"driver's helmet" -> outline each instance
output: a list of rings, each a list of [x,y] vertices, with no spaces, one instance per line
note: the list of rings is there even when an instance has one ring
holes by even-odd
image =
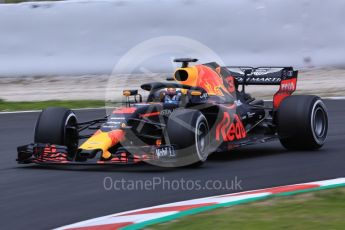
[[[175,104],[179,102],[181,98],[181,92],[176,90],[176,88],[167,88],[165,92],[164,98],[163,102],[166,103],[173,103]]]
[[[167,88],[166,93],[167,95],[172,96],[176,95],[176,88]]]

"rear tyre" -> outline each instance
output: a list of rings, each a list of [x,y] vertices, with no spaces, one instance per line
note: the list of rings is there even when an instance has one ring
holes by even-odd
[[[289,96],[282,101],[277,113],[278,133],[281,144],[288,150],[313,150],[321,148],[326,140],[328,129],[328,116],[326,108],[322,100],[318,96],[300,95],[295,96]]]
[[[209,126],[207,120],[203,114],[199,111],[188,109],[178,109],[171,114],[167,123],[167,131],[169,139],[170,144],[176,146],[177,150],[178,166],[187,166],[197,167],[202,165],[206,160],[209,154],[210,145]]]
[[[78,148],[78,141],[77,122],[77,118],[73,111],[65,108],[57,107],[51,107],[43,110],[40,114],[36,124],[34,138],[34,143],[46,143],[66,146],[68,149],[68,157],[73,160]]]

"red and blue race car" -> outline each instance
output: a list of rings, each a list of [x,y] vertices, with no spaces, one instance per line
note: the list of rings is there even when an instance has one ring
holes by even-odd
[[[144,103],[142,93],[137,89],[123,90],[124,101],[122,106],[113,109],[111,113],[105,117],[89,121],[80,122],[72,110],[55,107],[44,109],[39,115],[35,129],[34,143],[18,147],[18,163],[56,164],[129,164],[143,161],[161,166],[174,167],[189,165],[198,166],[205,162],[209,154],[228,151],[246,145],[265,142],[271,140],[279,140],[287,150],[313,150],[322,147],[326,139],[328,127],[328,117],[325,105],[319,97],[306,95],[291,96],[296,89],[298,71],[290,67],[272,67],[220,66],[216,63],[198,64],[190,67],[191,61],[196,63],[197,59],[181,58],[174,61],[183,63],[181,67],[175,70],[173,77],[160,82],[145,83],[140,87],[147,95]],[[276,85],[280,87],[273,96],[273,103],[266,103],[253,97],[245,91],[246,85]],[[84,135],[86,130],[91,131]]]

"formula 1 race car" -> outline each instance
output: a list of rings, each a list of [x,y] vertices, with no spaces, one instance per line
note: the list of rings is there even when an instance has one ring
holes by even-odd
[[[211,63],[189,66],[190,61],[196,63],[197,59],[182,58],[174,60],[183,64],[176,70],[172,77],[162,81],[143,84],[140,88],[149,93],[144,103],[143,97],[137,89],[123,91],[124,102],[122,106],[113,109],[111,113],[103,118],[85,122],[79,122],[74,112],[68,109],[55,107],[44,109],[39,115],[35,129],[34,143],[18,147],[18,163],[57,164],[129,164],[143,161],[161,166],[176,167],[189,165],[198,166],[205,162],[210,153],[225,152],[241,146],[278,139],[287,150],[315,150],[323,146],[326,139],[328,127],[328,117],[325,105],[319,97],[306,95],[291,96],[296,89],[298,71],[290,67],[272,67],[220,66],[216,63]],[[246,85],[278,85],[279,89],[274,95],[271,105],[261,100],[257,100],[245,91]],[[86,130],[96,130],[88,134],[82,134]]]

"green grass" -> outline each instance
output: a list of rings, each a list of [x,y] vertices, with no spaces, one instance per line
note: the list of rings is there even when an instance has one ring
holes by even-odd
[[[291,230],[308,229],[314,230],[323,229],[345,229],[345,188],[326,190],[292,196],[272,198],[264,201],[257,202],[226,208],[222,208],[212,211],[181,218],[171,222],[154,225],[149,227],[149,229],[184,229],[188,230],[213,229],[263,229],[267,230],[280,229],[287,229]]]
[[[73,109],[78,108],[94,108],[103,107],[105,106],[105,102],[101,100],[52,100],[48,101],[28,102],[13,102],[5,101],[0,99],[0,111],[15,111],[36,110],[40,110],[49,107],[56,106],[69,108]]]

